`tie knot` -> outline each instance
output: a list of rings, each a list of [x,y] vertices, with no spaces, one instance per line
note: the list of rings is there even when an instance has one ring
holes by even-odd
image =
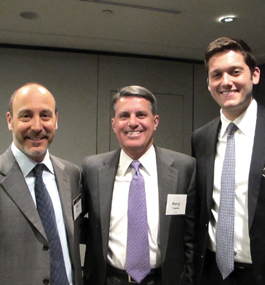
[[[230,136],[234,135],[235,132],[238,128],[235,124],[231,122],[228,126],[227,129],[227,135]]]
[[[34,167],[33,172],[35,177],[40,176],[42,176],[42,173],[44,168],[44,164],[40,163],[42,164],[38,164]]]
[[[139,168],[141,164],[137,159],[136,161],[132,161],[131,165],[135,170],[137,173],[139,170]]]

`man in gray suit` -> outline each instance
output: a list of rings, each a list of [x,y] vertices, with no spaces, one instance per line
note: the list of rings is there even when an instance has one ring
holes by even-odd
[[[34,82],[20,87],[11,97],[7,120],[9,130],[13,132],[13,142],[6,152],[0,156],[0,276],[0,285],[13,285],[17,284],[28,285],[39,284],[64,285],[71,284],[78,285],[82,284],[81,270],[79,250],[78,217],[80,211],[78,211],[80,191],[80,171],[77,166],[49,154],[48,148],[54,137],[57,126],[58,114],[56,110],[56,103],[52,94],[44,87]],[[41,207],[39,201],[43,200],[41,194],[37,199],[34,171],[35,166],[41,164],[44,168],[42,178],[41,189],[46,191],[50,206],[54,223],[49,219],[44,220],[40,212]],[[45,225],[46,221],[48,226],[54,225],[52,234]],[[44,213],[48,214],[48,207],[44,204]],[[61,280],[56,280],[59,275]],[[57,261],[60,256],[61,262]]]
[[[86,284],[96,285],[113,284],[134,284],[164,285],[193,284],[193,265],[195,202],[195,159],[182,154],[153,145],[153,134],[159,123],[159,117],[156,113],[156,97],[148,90],[139,86],[129,86],[124,88],[114,96],[112,103],[113,114],[112,127],[120,144],[121,149],[106,153],[92,156],[86,158],[83,165],[84,209],[84,214],[88,213],[87,238],[84,272]],[[137,213],[145,211],[139,210],[132,210],[131,198],[135,189],[132,185],[136,181],[144,179],[144,183],[137,182],[137,191],[143,190],[144,198],[136,199],[138,206],[144,204],[147,212],[142,216],[139,229],[130,231],[135,224],[128,221],[139,219]],[[142,272],[144,262],[147,269],[141,278],[130,268],[134,257],[134,271]],[[135,164],[140,164],[140,169],[136,170],[131,166]],[[142,235],[145,235],[147,242],[143,247]],[[136,243],[131,250],[132,237]]]

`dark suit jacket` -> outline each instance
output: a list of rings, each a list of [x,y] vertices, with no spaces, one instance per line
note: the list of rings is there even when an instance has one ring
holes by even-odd
[[[158,185],[159,193],[160,229],[160,238],[161,242],[160,246],[162,258],[162,279],[164,285],[170,285],[187,284],[193,284],[191,280],[193,275],[193,248],[195,209],[195,160],[185,155],[168,150],[155,147],[157,160]],[[87,284],[102,285],[106,283],[106,271],[111,205],[113,188],[121,150],[115,151],[86,158],[83,165],[83,184],[85,196],[85,213],[89,212],[88,229],[88,234],[85,261],[85,277]],[[166,203],[168,194],[187,194],[187,200],[186,215],[166,216]]]
[[[27,185],[22,173],[13,155],[10,148],[5,153],[0,156],[0,265],[0,285],[13,285],[17,284],[28,285],[43,284],[43,279],[49,279],[50,271],[50,256],[46,246],[48,243],[41,221]],[[57,185],[59,191],[65,223],[69,248],[73,271],[74,283],[76,285],[82,284],[81,270],[79,250],[79,235],[78,218],[75,222],[73,216],[72,202],[80,193],[80,171],[78,167],[70,163],[51,156],[52,163],[54,168]]]
[[[265,108],[258,104],[257,122],[256,126],[254,143],[249,175],[248,196],[248,218],[251,255],[257,284],[261,285],[265,285],[265,179],[262,175],[265,164]],[[214,165],[218,135],[221,123],[220,118],[216,118],[205,126],[195,131],[192,138],[192,145],[193,155],[197,160],[197,200],[200,205],[200,224],[198,248],[196,255],[196,269],[198,280],[200,280],[201,272],[203,266],[207,244],[208,236],[208,224],[210,220],[210,213],[212,202],[213,183],[214,169]]]

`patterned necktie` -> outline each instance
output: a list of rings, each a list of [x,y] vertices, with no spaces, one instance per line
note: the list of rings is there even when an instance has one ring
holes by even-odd
[[[234,269],[234,229],[235,207],[235,148],[234,133],[238,128],[234,123],[230,123],[227,129],[227,143],[225,155],[223,164],[223,168],[221,178],[221,191],[220,206],[219,210],[217,227],[216,232],[216,259],[218,267],[224,280]]]
[[[36,178],[35,183],[35,192],[37,207],[44,229],[48,239],[50,251],[50,266],[51,274],[50,272],[51,280],[51,285],[65,285],[69,284],[66,273],[65,265],[63,257],[62,249],[57,227],[53,205],[50,196],[42,179],[42,175],[44,164],[37,164],[33,170],[34,174]]]
[[[140,283],[150,271],[150,264],[149,247],[148,234],[147,213],[146,204],[145,189],[144,180],[143,176],[139,173],[140,161],[134,161],[130,164],[135,170],[132,180],[130,184],[128,204],[128,226],[127,247],[126,272],[135,280]]]

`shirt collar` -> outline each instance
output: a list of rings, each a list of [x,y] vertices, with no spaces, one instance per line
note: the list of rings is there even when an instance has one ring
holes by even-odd
[[[255,99],[253,99],[250,104],[248,108],[237,118],[233,121],[237,126],[240,131],[244,134],[248,136],[253,136],[256,129],[252,126],[256,124],[257,110],[257,103]],[[220,132],[220,137],[224,136],[227,129],[227,127],[231,121],[224,116],[222,112],[222,110],[220,110],[221,120],[222,124]]]
[[[153,144],[144,155],[138,159],[138,160],[149,175],[151,174],[152,170],[156,165],[156,155],[155,150]],[[130,156],[128,156],[122,149],[121,151],[119,165],[119,167],[121,175],[125,175],[125,174],[128,170],[130,165],[133,160]]]
[[[18,149],[14,143],[14,141],[11,145],[11,150],[22,172],[24,177],[28,176],[28,175],[32,170],[38,163],[30,158]],[[52,164],[49,153],[48,149],[47,152],[42,162],[48,169],[53,175],[54,173],[54,172]]]

